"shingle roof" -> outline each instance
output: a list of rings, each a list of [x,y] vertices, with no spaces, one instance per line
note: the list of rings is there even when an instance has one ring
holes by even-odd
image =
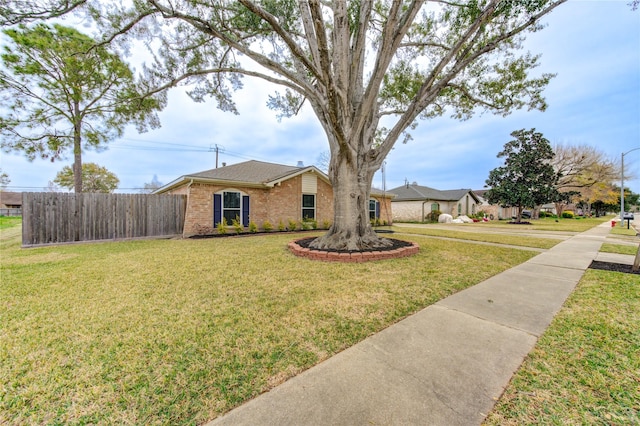
[[[272,186],[280,181],[285,180],[306,172],[312,171],[329,184],[328,176],[314,166],[290,166],[253,160],[245,162],[190,174],[184,175],[153,192],[157,194],[163,193],[180,186],[191,180],[199,181],[212,182],[236,183],[240,186]],[[370,194],[379,197],[394,198],[396,194],[372,188]]]
[[[0,191],[0,204],[5,205],[22,205],[22,193],[18,192]]]
[[[405,185],[389,190],[396,195],[395,201],[421,201],[425,200],[444,201],[458,201],[466,194],[473,191],[469,189],[447,190],[439,190],[432,188],[415,184],[408,185]]]
[[[328,182],[328,177],[321,171],[313,166],[300,167],[296,166],[290,166],[252,160],[236,164],[190,174],[184,175],[153,192],[157,194],[166,192],[181,185],[192,180],[195,181],[215,183],[217,182],[234,183],[240,186],[272,186],[282,181],[307,172],[314,172],[320,177]]]
[[[269,163],[253,160],[187,175],[184,177],[191,178],[203,178],[216,180],[235,181],[245,183],[264,183],[274,181],[293,173],[302,170],[306,168]]]

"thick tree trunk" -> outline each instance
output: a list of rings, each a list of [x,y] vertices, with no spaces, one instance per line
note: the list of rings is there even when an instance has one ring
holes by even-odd
[[[363,160],[356,162],[341,158],[336,165],[332,165],[329,172],[334,194],[334,219],[332,225],[326,234],[318,238],[311,244],[311,248],[322,249],[360,251],[385,248],[392,246],[392,242],[377,235],[370,224],[369,211],[369,201],[371,182],[374,174],[368,171],[369,165]]]

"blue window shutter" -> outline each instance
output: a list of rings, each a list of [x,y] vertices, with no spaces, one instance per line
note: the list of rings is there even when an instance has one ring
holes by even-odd
[[[376,218],[380,218],[380,202],[376,200],[375,209],[376,210],[375,213]]]
[[[215,226],[222,221],[222,196],[219,194],[214,194],[214,226]]]
[[[245,227],[249,225],[249,196],[243,196],[242,199],[242,223]]]

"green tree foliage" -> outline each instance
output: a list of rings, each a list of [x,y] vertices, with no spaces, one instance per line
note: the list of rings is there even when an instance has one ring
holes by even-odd
[[[101,193],[111,193],[119,186],[119,180],[116,175],[105,168],[93,163],[84,163],[82,166],[82,181],[84,192]],[[57,173],[53,183],[59,186],[70,190],[74,189],[75,182],[74,175],[74,170],[69,166],[64,166],[62,170]]]
[[[510,133],[515,139],[505,144],[503,149],[496,157],[505,159],[504,165],[492,170],[486,182],[486,186],[490,188],[485,194],[485,198],[492,204],[518,207],[517,223],[521,221],[523,208],[527,207],[531,208],[557,198],[557,192],[555,188],[557,177],[553,167],[550,163],[554,157],[554,153],[548,140],[544,138],[542,134],[535,131],[535,129],[527,130],[523,129]]]
[[[73,168],[76,172],[75,192],[82,192],[82,182],[79,175],[82,168],[82,151],[87,148],[100,149],[112,139],[121,135],[127,123],[134,122],[142,132],[149,126],[156,128],[159,124],[155,111],[163,107],[165,103],[164,95],[143,98],[128,65],[104,46],[95,46],[94,40],[72,28],[56,25],[50,26],[39,24],[30,28],[25,26],[4,30],[4,34],[11,40],[11,44],[3,46],[1,58],[4,69],[0,70],[0,99],[4,107],[0,123],[1,146],[5,150],[23,152],[31,161],[37,157],[48,158],[52,161],[60,159],[70,152],[74,158]]]
[[[543,17],[566,0],[513,1],[509,0],[414,1],[386,0],[381,1],[251,0],[205,2],[189,0],[120,2],[100,0],[87,0],[75,9],[84,10],[101,25],[106,42],[128,42],[132,37],[141,38],[154,50],[156,62],[146,70],[147,81],[158,91],[180,84],[192,84],[189,94],[196,102],[212,96],[220,109],[237,113],[232,92],[242,87],[242,77],[258,78],[281,87],[267,102],[282,118],[294,115],[306,104],[312,109],[326,134],[330,155],[328,174],[334,190],[334,220],[326,235],[314,241],[313,247],[358,250],[390,244],[376,235],[369,223],[368,203],[373,177],[397,141],[409,141],[409,133],[421,120],[450,115],[462,119],[469,118],[478,109],[505,115],[518,108],[546,109],[542,93],[552,74],[531,74],[539,63],[539,55],[520,51],[526,32],[541,30]],[[13,19],[30,19],[36,0],[9,0],[4,12]],[[75,2],[46,0],[52,13],[74,6]]]

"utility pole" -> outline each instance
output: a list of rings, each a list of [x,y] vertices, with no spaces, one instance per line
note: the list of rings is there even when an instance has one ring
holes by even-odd
[[[210,152],[213,151],[215,151],[215,166],[216,170],[218,168],[218,164],[219,152],[220,148],[217,143],[213,146],[210,146]],[[215,146],[215,148],[213,147]]]
[[[621,184],[620,207],[620,227],[624,226],[624,218],[623,220],[624,214],[624,156],[632,152],[640,149],[639,147],[626,152],[621,154]]]

